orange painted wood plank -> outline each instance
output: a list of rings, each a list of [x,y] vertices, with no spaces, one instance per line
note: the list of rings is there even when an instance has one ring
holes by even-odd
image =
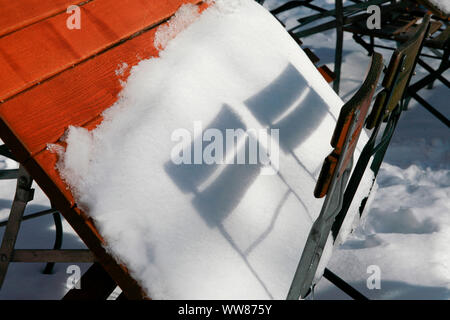
[[[82,3],[86,1],[77,0],[19,0],[0,0],[0,37],[4,35],[25,27],[36,22],[47,18],[51,16],[65,11],[70,5]]]
[[[98,232],[92,220],[88,218],[77,208],[73,207],[69,204],[59,188],[53,182],[49,177],[48,173],[34,159],[30,159],[23,164],[27,170],[50,199],[53,207],[63,214],[65,218],[77,233],[83,241],[94,254],[103,267],[123,290],[128,299],[142,299],[146,297],[145,293],[136,281],[130,275],[126,266],[119,263],[106,251],[102,237]]]
[[[12,135],[16,141],[10,142],[18,145],[15,149],[20,160],[35,154],[45,148],[47,143],[56,142],[69,125],[82,125],[99,115],[102,111],[114,103],[121,88],[118,76],[114,73],[120,63],[126,62],[130,67],[137,63],[139,59],[157,55],[157,50],[153,47],[155,28],[140,35],[93,58],[65,71],[51,79],[20,94],[0,105],[0,117],[10,129]]]
[[[153,45],[156,30],[152,29],[76,66],[63,72],[43,83],[20,94],[0,105],[0,135],[16,155],[21,154],[21,161],[51,201],[53,206],[61,212],[86,244],[91,249],[103,266],[123,290],[128,299],[136,299],[147,298],[138,283],[130,276],[126,267],[118,263],[104,248],[104,242],[93,221],[75,205],[73,196],[55,168],[57,155],[45,149],[48,142],[57,142],[69,125],[83,125],[90,130],[101,122],[101,112],[112,105],[117,99],[118,94],[122,88],[115,72],[120,64],[127,63],[130,67],[138,63],[140,59],[157,56],[158,52]],[[128,76],[129,69],[121,76],[122,80]]]
[[[0,117],[6,124],[24,147],[28,155],[33,155],[46,148],[47,144],[57,142],[69,125],[81,126],[98,116],[115,102],[122,87],[115,72],[120,64],[127,63],[130,67],[138,63],[139,57],[146,58],[157,55],[158,51],[153,47],[155,28],[102,54],[62,73],[55,77],[7,101],[0,105]],[[15,155],[21,158],[26,155]]]
[[[122,88],[120,81],[126,78],[131,67],[139,62],[140,58],[144,59],[153,56],[157,56],[158,52],[153,45],[156,29],[152,29],[111,49],[64,72],[0,105],[0,114],[1,136],[14,152],[19,161],[23,162],[46,148],[48,143],[54,143],[58,141],[69,125],[81,126],[86,125],[90,130],[101,122],[101,112],[113,104]],[[129,67],[119,79],[115,72],[122,63],[127,63]],[[59,181],[55,180],[63,189]]]
[[[161,22],[169,17],[184,3],[195,3],[199,0],[167,0],[163,1],[141,0],[94,0],[81,7],[81,29],[68,30],[66,23],[68,16],[65,12],[8,35],[0,39],[0,101],[5,100],[18,93],[110,47],[140,31]]]

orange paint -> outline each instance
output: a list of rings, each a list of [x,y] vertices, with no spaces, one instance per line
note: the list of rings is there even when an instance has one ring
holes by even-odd
[[[151,27],[170,17],[184,2],[198,2],[198,0],[176,0],[154,1],[130,0],[95,0],[87,3],[81,7],[81,30],[68,30],[66,22],[70,15],[64,12],[1,38],[0,39],[0,102],[75,65],[112,46],[144,29]]]
[[[72,194],[56,169],[57,155],[46,149],[48,143],[57,143],[69,125],[82,126],[90,130],[96,127],[102,120],[101,113],[115,103],[122,88],[119,81],[127,78],[130,68],[141,60],[158,56],[158,50],[154,47],[155,25],[166,20],[184,3],[199,3],[199,0],[94,0],[81,6],[82,21],[81,30],[70,30],[66,28],[66,19],[70,16],[63,12],[57,13],[68,4],[63,0],[22,0],[18,1],[0,0],[0,96],[0,118],[0,136],[27,169],[51,201],[53,206],[61,212],[115,280],[121,286],[128,298],[145,298],[143,291],[129,274],[125,266],[119,264],[104,250],[102,238],[93,221],[77,207]],[[21,9],[24,4],[42,4],[41,10]],[[115,72],[124,62],[129,66],[122,76],[118,76]],[[3,20],[7,14],[16,19]],[[198,10],[204,10],[207,5],[201,4]],[[6,5],[8,13],[3,10]]]

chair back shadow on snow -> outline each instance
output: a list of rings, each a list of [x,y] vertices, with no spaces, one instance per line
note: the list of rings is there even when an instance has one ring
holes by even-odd
[[[251,271],[265,289],[268,295],[272,297],[264,283],[256,273],[247,260],[249,253],[261,243],[272,230],[281,209],[289,194],[293,194],[304,208],[305,212],[309,214],[309,210],[299,195],[291,188],[281,172],[276,170],[278,176],[288,189],[287,193],[281,200],[274,212],[269,227],[245,250],[239,248],[225,229],[223,223],[226,218],[239,204],[246,192],[261,173],[262,165],[260,160],[255,164],[249,164],[249,144],[257,145],[259,157],[268,153],[251,133],[237,138],[235,142],[236,147],[231,155],[225,153],[229,150],[224,150],[224,158],[233,156],[235,165],[217,164],[175,164],[170,160],[164,165],[165,170],[182,192],[195,194],[191,204],[210,227],[217,227],[230,244],[242,257]],[[260,124],[270,132],[270,129],[279,129],[279,144],[281,151],[294,158],[297,163],[309,174],[313,182],[316,182],[312,173],[308,171],[301,161],[294,153],[294,149],[309,137],[320,124],[328,113],[332,116],[327,106],[320,96],[310,88],[306,80],[293,65],[289,64],[271,84],[244,102],[244,104]],[[241,130],[245,132],[248,128],[243,122],[233,111],[229,105],[224,104],[219,113],[206,128],[217,129],[225,136],[225,129]],[[203,143],[202,150],[205,146],[202,137],[194,137],[194,141],[188,146],[190,154],[194,154],[194,145]],[[211,177],[206,186],[201,189],[201,185]],[[237,163],[238,156],[245,160]]]
[[[256,95],[247,100],[245,104],[259,122],[267,129],[279,129],[279,141],[281,150],[295,157],[299,164],[305,168],[301,161],[295,156],[293,149],[307,139],[320,123],[329,111],[323,100],[308,86],[306,81],[292,65],[288,65],[274,82]],[[249,164],[247,151],[249,143],[255,138],[250,133],[247,137],[241,136],[246,141],[235,141],[237,145],[241,145],[240,149],[233,149],[236,164],[236,157],[240,154],[245,157],[244,164],[231,165],[213,164],[174,164],[170,159],[165,165],[166,172],[182,191],[195,194],[193,203],[199,213],[210,226],[214,226],[225,218],[238,204],[247,189],[260,173],[262,163],[254,164]],[[241,130],[246,131],[247,127],[228,105],[224,104],[218,115],[207,127],[217,129],[225,136],[225,129]],[[212,176],[218,170],[222,170],[218,176],[203,190],[199,191],[199,186]],[[197,141],[190,143],[190,154],[194,154],[194,144],[201,143],[202,137],[195,137]],[[225,196],[219,191],[230,186]],[[259,142],[257,148],[263,148]],[[229,157],[224,151],[224,157]],[[283,180],[282,173],[278,173]],[[262,155],[266,152],[257,152]]]

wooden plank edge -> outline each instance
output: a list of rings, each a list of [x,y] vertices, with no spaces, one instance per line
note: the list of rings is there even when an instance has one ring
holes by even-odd
[[[48,176],[44,170],[37,164],[35,160],[31,158],[23,164],[33,178],[51,201],[53,207],[59,211],[64,217],[95,256],[102,266],[117,283],[123,291],[127,298],[133,300],[147,298],[145,292],[139,285],[136,280],[132,278],[125,266],[117,262],[107,251],[104,246],[104,242],[96,228],[93,221],[84,214],[80,209],[71,206],[64,195]]]

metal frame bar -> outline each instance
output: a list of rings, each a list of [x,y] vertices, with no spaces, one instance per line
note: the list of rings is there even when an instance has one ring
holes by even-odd
[[[388,118],[386,127],[385,127],[381,141],[375,146],[375,143],[385,114],[393,94],[401,72],[405,63],[405,55],[402,56],[391,86],[388,92],[381,111],[381,115],[376,123],[371,136],[362,151],[356,165],[353,173],[351,177],[344,195],[344,204],[337,216],[332,229],[334,239],[336,239],[349,208],[352,202],[357,189],[371,157],[374,156],[374,159],[370,167],[374,174],[374,179],[368,195],[366,199],[368,198],[371,192],[380,167],[402,112],[405,108],[407,97],[407,90],[414,71],[419,60],[419,55],[423,48],[425,39],[424,37],[419,48],[408,79],[406,84],[405,91],[398,105],[393,109]],[[363,214],[365,206],[367,202],[363,201],[359,210],[360,216]],[[428,31],[429,25],[425,33],[425,38]]]
[[[390,2],[390,0],[372,0],[365,2],[358,0],[352,0],[355,4],[344,7],[342,0],[335,0],[335,8],[332,10],[319,9],[318,7],[310,3],[314,0],[305,0],[301,1],[290,1],[271,11],[272,15],[276,15],[283,12],[300,6],[304,6],[314,10],[319,11],[319,13],[298,19],[299,25],[290,30],[295,37],[304,37],[308,36],[331,29],[336,28],[336,46],[334,66],[334,73],[336,77],[333,83],[333,88],[335,92],[339,94],[342,61],[343,43],[344,25],[350,23],[349,16],[366,9],[370,5],[380,5],[384,3]],[[334,16],[334,19],[332,20],[305,30],[295,31],[297,29],[320,19]]]
[[[339,94],[340,81],[342,61],[343,43],[343,36],[344,32],[343,28],[344,24],[343,1],[341,0],[335,0],[336,16],[336,43],[335,56],[334,71],[336,78],[333,83],[333,88],[336,93]]]
[[[429,74],[412,85],[407,87],[403,107],[406,109],[411,98],[415,99],[420,104],[435,117],[445,125],[450,128],[450,120],[442,113],[435,108],[418,94],[418,91],[427,86],[431,89],[435,80],[439,80],[448,87],[450,87],[450,82],[441,75],[450,67],[448,60],[449,58],[450,44],[448,39],[447,42],[440,50],[444,50],[442,56],[436,48],[430,48],[436,56],[434,56],[420,52],[416,61],[419,65],[429,72]],[[375,47],[391,50],[395,50],[395,48],[375,44],[374,36],[370,36],[370,44],[363,39],[364,34],[358,34],[354,32],[353,35],[353,39],[365,49],[367,50],[369,54],[373,51]],[[441,64],[436,71],[419,57],[424,57],[441,60]],[[382,38],[386,40],[397,41],[393,38]],[[421,47],[426,46],[425,40]],[[416,15],[418,13],[411,13]],[[449,23],[444,21],[447,25]],[[433,18],[437,18],[434,15]]]
[[[57,262],[60,263],[68,263],[73,262],[84,263],[95,262],[96,260],[94,256],[90,250],[84,249],[73,249],[57,250],[35,249],[15,249],[11,255],[10,262],[34,263],[39,262],[49,262],[53,264]]]
[[[54,251],[59,250],[61,249],[63,236],[63,231],[61,217],[59,213],[60,212],[54,212],[52,215],[53,217],[56,230],[55,240],[53,248]],[[51,274],[53,270],[55,262],[51,262],[50,260],[47,260],[47,264],[43,272],[45,274]]]
[[[35,218],[50,214],[52,214],[59,211],[53,209],[50,209],[42,211],[27,215],[22,217],[22,221],[26,221]],[[7,225],[8,221],[7,219],[6,221],[0,222],[0,227],[3,227]]]
[[[19,170],[17,169],[2,169],[4,170],[0,170],[0,180],[13,180],[18,178],[19,174]]]
[[[390,2],[390,0],[369,0],[369,1],[347,6],[342,8],[342,14],[349,15],[355,14],[357,12],[367,9],[368,6],[373,5],[379,5],[385,3]],[[301,18],[300,17],[297,21],[301,24],[297,27],[300,27],[315,21],[323,18],[336,16],[338,14],[336,6],[335,9],[305,17]]]
[[[382,55],[377,53],[373,56],[369,71],[364,83],[351,100],[345,104],[340,113],[331,143],[334,149],[325,161],[318,179],[314,193],[316,197],[326,196],[318,217],[314,222],[310,231],[287,296],[288,300],[296,300],[307,295],[310,288],[313,284],[315,275],[323,252],[329,239],[336,215],[340,212],[343,204],[346,187],[352,171],[354,150],[364,123],[368,113],[369,106],[375,91],[376,84],[382,71]]]
[[[17,181],[16,194],[12,206],[9,218],[6,227],[0,249],[0,287],[2,286],[13,254],[15,245],[21,222],[27,203],[33,199],[34,193],[34,189],[31,188],[32,183],[32,179],[23,166],[20,166],[19,171],[19,177]]]
[[[11,152],[7,146],[8,145],[4,144],[0,146],[0,155],[4,156],[10,159],[17,161],[15,157]]]
[[[6,226],[0,249],[0,289],[4,281],[10,263],[15,262],[47,262],[43,272],[45,274],[51,274],[55,263],[60,262],[93,262],[97,260],[93,255],[90,250],[61,250],[63,235],[63,230],[61,217],[58,211],[54,209],[50,209],[31,214],[24,216],[24,213],[27,203],[33,199],[34,193],[34,189],[31,188],[33,180],[29,174],[21,164],[18,170],[18,174],[16,192],[13,202],[8,220],[0,223],[0,227]],[[43,216],[51,213],[55,222],[56,233],[54,245],[52,250],[33,249],[29,250],[18,249],[14,249],[18,234],[22,221],[24,221]]]
[[[357,290],[331,271],[327,268],[325,268],[324,275],[323,273],[324,278],[331,282],[333,284],[349,296],[355,300],[364,301],[370,300],[369,299]]]
[[[19,174],[19,170],[17,169],[4,169],[0,170],[0,180],[10,180],[17,179]],[[4,145],[0,145],[0,155],[13,160],[16,161],[15,157],[14,156],[6,145],[7,144],[2,144]]]

